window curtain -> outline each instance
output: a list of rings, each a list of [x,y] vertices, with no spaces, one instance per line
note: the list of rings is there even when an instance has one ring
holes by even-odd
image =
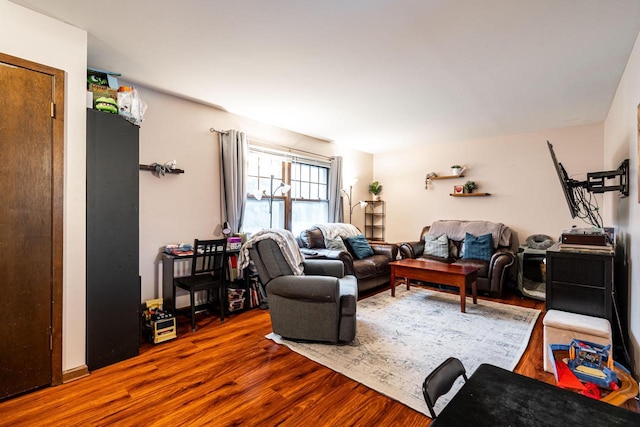
[[[331,166],[329,174],[328,203],[328,222],[343,222],[344,214],[341,193],[341,189],[343,188],[342,179],[342,156],[335,156],[331,162]]]
[[[240,232],[243,222],[246,204],[245,196],[247,183],[246,183],[248,155],[248,142],[245,133],[233,130],[229,130],[224,133],[220,133],[221,185],[220,195],[221,201],[222,218],[229,223],[232,232]]]

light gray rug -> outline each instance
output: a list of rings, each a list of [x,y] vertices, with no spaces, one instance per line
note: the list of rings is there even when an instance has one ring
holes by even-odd
[[[429,415],[422,393],[422,384],[426,376],[443,361],[450,356],[460,358],[470,376],[481,363],[489,363],[509,370],[513,370],[527,347],[535,322],[541,311],[537,310],[480,300],[476,306],[467,298],[466,313],[460,313],[460,301],[458,295],[412,287],[409,291],[403,286],[396,288],[396,297],[392,298],[389,291],[358,301],[356,339],[350,344],[339,345],[292,342],[272,333],[266,336],[302,355],[367,386],[420,412]],[[462,384],[461,378],[451,392],[438,400],[436,407],[437,414]]]

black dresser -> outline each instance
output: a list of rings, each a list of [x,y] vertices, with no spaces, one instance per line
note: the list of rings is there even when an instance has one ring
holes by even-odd
[[[547,311],[553,309],[604,318],[610,321],[612,326],[614,326],[612,293],[614,284],[614,253],[584,250],[584,251],[561,249],[557,243],[547,250],[546,261],[546,305]]]

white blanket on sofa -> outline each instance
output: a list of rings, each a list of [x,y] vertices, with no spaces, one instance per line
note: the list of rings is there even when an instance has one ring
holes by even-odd
[[[326,246],[327,239],[334,239],[338,237],[354,237],[362,234],[358,228],[351,224],[341,223],[327,223],[323,224],[315,224],[314,227],[318,228],[322,232],[325,242],[325,248]]]
[[[509,246],[511,242],[511,232],[510,228],[501,223],[496,223],[488,221],[473,221],[451,220],[439,220],[433,222],[427,234],[436,237],[446,234],[449,239],[460,241],[465,239],[466,233],[478,236],[491,233],[493,238],[494,249],[500,246]]]

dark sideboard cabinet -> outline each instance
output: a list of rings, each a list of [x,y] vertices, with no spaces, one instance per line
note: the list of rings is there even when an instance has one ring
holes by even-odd
[[[546,263],[546,310],[554,309],[608,319],[614,328],[612,292],[614,284],[614,254],[605,252],[571,251],[561,250],[557,243],[547,250]]]
[[[140,337],[139,310],[141,294],[139,271],[139,220],[138,207],[139,185],[139,128],[119,116],[88,109],[87,113],[86,230],[87,234],[86,259],[86,357],[89,371],[135,356],[139,353]]]

